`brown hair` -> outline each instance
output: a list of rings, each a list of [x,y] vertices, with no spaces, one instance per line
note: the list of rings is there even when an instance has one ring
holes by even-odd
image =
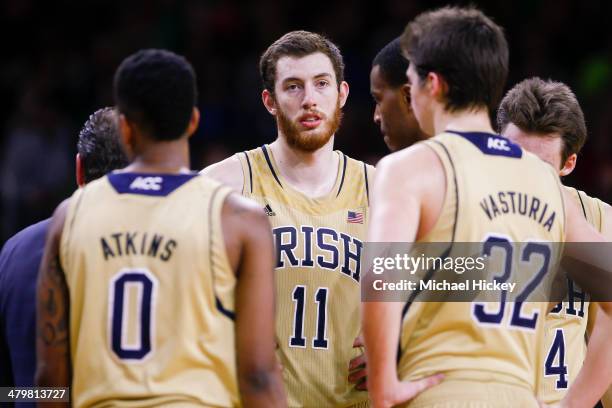
[[[479,10],[472,8],[445,7],[440,9],[423,13],[419,15],[407,25],[400,41],[404,54],[413,65],[421,80],[425,79],[430,72],[435,72],[443,77],[448,86],[446,109],[452,111],[485,106],[493,112],[502,95],[508,72],[508,46],[502,28],[496,24]]]
[[[572,154],[579,153],[586,140],[587,131],[583,112],[574,94],[568,86],[560,82],[533,77],[525,80],[513,87],[504,97],[498,110],[497,123],[500,131],[504,130],[508,124],[512,123],[523,131],[543,134],[550,133],[559,133],[563,142],[562,163]]]
[[[325,54],[331,61],[335,72],[338,88],[344,79],[344,64],[342,56],[338,47],[328,39],[319,34],[306,31],[293,31],[284,35],[273,43],[263,54],[260,59],[259,66],[263,87],[274,94],[274,88],[277,62],[280,58],[285,56],[302,57],[318,52]]]

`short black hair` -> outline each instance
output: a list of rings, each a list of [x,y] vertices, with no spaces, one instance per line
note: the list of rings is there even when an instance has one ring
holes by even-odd
[[[401,43],[404,54],[413,65],[421,80],[425,79],[430,71],[442,76],[448,85],[445,108],[450,111],[474,108],[484,106],[492,113],[501,99],[508,74],[509,52],[503,30],[481,11],[473,7],[464,8],[452,7],[445,7],[437,10],[422,13],[408,24],[401,38]]]
[[[127,166],[128,159],[121,145],[117,120],[116,111],[112,108],[107,107],[99,110],[92,114],[85,123],[79,134],[77,148],[84,171],[85,182],[87,183],[103,176],[113,170]]]
[[[167,50],[147,49],[136,52],[123,60],[114,77],[114,89],[115,99],[119,112],[124,115],[130,122],[134,123],[151,138],[157,140],[174,140],[180,138],[186,131],[197,99],[196,78],[194,71],[191,65],[185,58]]]
[[[407,83],[406,72],[408,68],[408,60],[403,56],[400,43],[400,38],[398,37],[383,47],[375,57],[372,63],[372,67],[379,66],[379,72],[387,84],[394,88],[398,88],[402,85]]]

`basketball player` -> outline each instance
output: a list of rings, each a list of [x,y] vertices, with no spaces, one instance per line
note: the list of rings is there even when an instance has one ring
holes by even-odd
[[[410,62],[407,73],[413,111],[424,133],[437,136],[384,158],[380,163],[372,198],[373,211],[368,240],[374,242],[445,242],[450,244],[442,259],[452,251],[452,242],[482,242],[487,255],[503,253],[506,260],[504,275],[517,273],[517,256],[524,260],[520,268],[541,268],[542,259],[555,267],[560,259],[558,251],[546,242],[573,241],[603,240],[581,217],[576,206],[563,199],[559,180],[553,169],[533,155],[494,133],[490,121],[490,112],[501,98],[508,67],[508,47],[501,28],[476,9],[447,7],[420,15],[408,25],[401,39],[402,49]],[[534,381],[538,339],[544,333],[537,318],[548,311],[545,303],[494,302],[493,306],[479,302],[418,302],[418,292],[414,292],[408,303],[378,302],[363,303],[363,325],[369,368],[368,386],[374,406],[388,407],[409,400],[418,392],[441,381],[440,372],[444,373],[444,381],[415,397],[410,406],[508,406],[537,407]],[[515,247],[520,254],[511,257],[512,242],[525,242],[529,239],[539,241]],[[527,297],[533,286],[529,284],[517,289]]]
[[[44,253],[38,287],[38,386],[70,386],[74,406],[105,405],[172,406],[236,406],[240,401],[247,406],[285,406],[285,398],[274,352],[273,244],[269,236],[269,223],[258,207],[214,181],[190,172],[188,141],[200,121],[196,103],[195,74],[186,59],[164,50],[142,50],[126,58],[115,73],[114,88],[122,137],[132,164],[80,189],[53,215]]]
[[[290,406],[337,406],[366,405],[368,397],[363,388],[364,368],[348,373],[364,361],[357,339],[360,332],[359,312],[360,294],[360,259],[368,214],[368,187],[373,168],[333,150],[334,138],[349,91],[343,75],[343,59],[337,46],[319,34],[302,31],[286,33],[265,51],[260,60],[260,72],[263,83],[262,101],[265,107],[277,122],[277,137],[274,142],[252,150],[238,153],[223,161],[204,169],[203,173],[214,177],[255,200],[263,207],[272,224],[277,253],[275,274],[277,301],[276,339]]]
[[[574,170],[578,155],[585,142],[587,133],[583,113],[574,94],[565,84],[535,77],[523,81],[512,88],[501,101],[497,116],[497,123],[504,136],[536,155],[557,169],[559,176],[566,176]],[[587,295],[571,283],[567,302],[561,303],[546,316],[545,324],[546,328],[545,340],[541,347],[538,377],[538,398],[549,405],[559,403],[575,380],[585,359],[587,322],[593,318],[597,308],[596,303],[589,303]],[[597,390],[597,382],[611,377],[605,375],[605,369],[612,369],[612,360],[606,365],[605,352],[611,350],[604,337],[602,342],[594,337],[598,334],[606,334],[601,325],[611,325],[605,314],[598,314],[598,323],[589,341],[589,354],[593,354],[591,361],[601,364],[596,376],[590,378],[574,397],[582,399],[568,401],[569,406],[593,406],[601,395]],[[612,241],[612,207],[598,199],[589,196],[575,188],[565,187],[582,210],[584,217],[599,231]],[[598,350],[594,345],[601,345],[604,349]],[[596,391],[590,396],[589,390]],[[602,389],[609,385],[604,383]]]
[[[370,92],[376,104],[373,120],[379,127],[386,144],[391,151],[397,151],[427,138],[418,125],[410,104],[410,88],[407,83],[406,72],[409,63],[402,54],[399,39],[396,38],[380,50],[373,60],[370,75]]]
[[[0,378],[2,386],[33,387],[34,379],[36,363],[35,338],[35,327],[36,283],[46,235],[50,219],[46,219],[24,229],[7,241],[0,254],[0,350],[6,350],[0,353]],[[110,171],[126,166],[128,162],[120,143],[115,111],[111,108],[104,108],[93,113],[85,123],[78,136],[76,163],[76,181],[79,186],[101,177]]]

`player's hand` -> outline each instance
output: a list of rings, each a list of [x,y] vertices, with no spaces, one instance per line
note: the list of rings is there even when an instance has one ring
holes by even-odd
[[[424,391],[440,383],[445,376],[442,374],[437,374],[414,381],[397,381],[387,389],[386,393],[387,397],[382,401],[373,401],[376,408],[389,408],[402,403],[409,401]]]
[[[349,374],[348,379],[351,384],[356,384],[356,390],[367,390],[367,372],[366,357],[364,353],[362,353],[354,358],[349,362]],[[363,337],[360,335],[355,339],[353,344],[353,348],[360,347],[364,347]]]
[[[276,357],[277,365],[280,372],[282,373],[284,369],[284,367],[279,357],[279,351],[280,347],[278,341],[275,341],[275,345]]]
[[[368,388],[368,381],[367,377],[368,373],[368,368],[366,364],[365,354],[362,353],[356,357],[349,362],[349,382],[352,384],[358,384],[355,388],[362,391],[366,391]],[[359,335],[353,343],[353,348],[358,347],[363,347],[363,336]]]

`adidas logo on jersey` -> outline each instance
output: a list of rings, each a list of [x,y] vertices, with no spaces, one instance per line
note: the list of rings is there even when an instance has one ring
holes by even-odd
[[[151,190],[158,191],[162,189],[161,183],[163,182],[163,178],[158,176],[154,177],[145,177],[139,176],[132,181],[129,188],[132,190],[145,190],[149,191]]]
[[[264,208],[264,212],[269,216],[274,216],[276,215],[274,211],[272,209],[269,204],[265,204],[267,205]]]
[[[507,145],[507,141],[503,139],[490,137],[487,140],[487,148],[492,149],[504,151],[509,151],[511,150],[509,146]]]

